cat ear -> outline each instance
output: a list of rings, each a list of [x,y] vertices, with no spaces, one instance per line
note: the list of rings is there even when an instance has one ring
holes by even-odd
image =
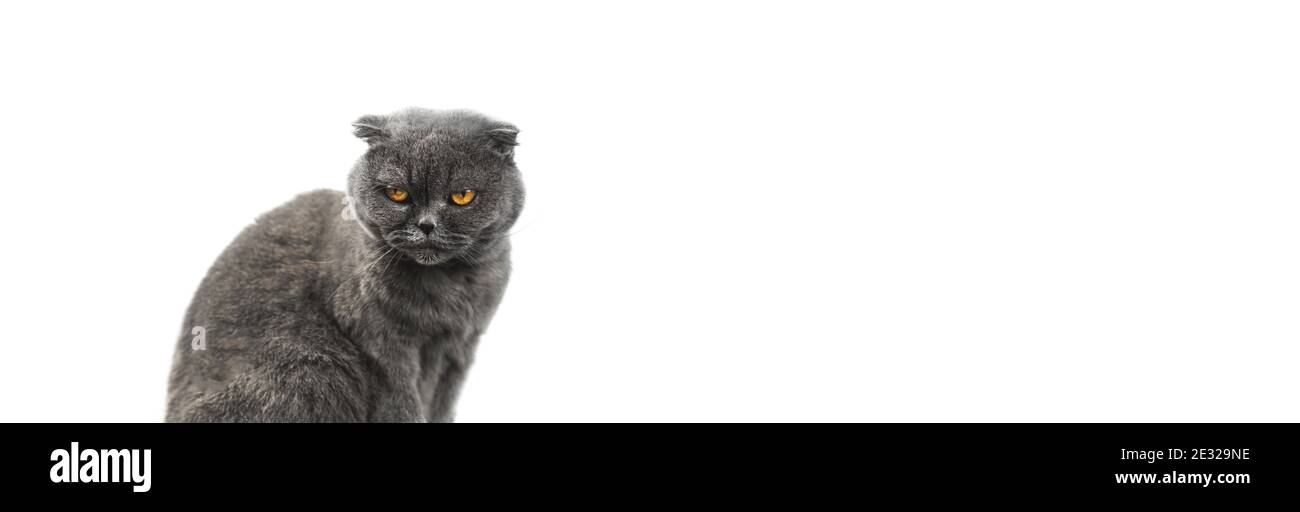
[[[352,124],[354,129],[353,133],[356,137],[360,138],[373,145],[387,138],[389,133],[385,130],[386,120],[383,116],[368,115],[360,118]]]
[[[494,153],[501,157],[509,159],[513,156],[514,146],[518,145],[516,138],[519,130],[512,127],[505,127],[489,130],[485,133],[488,139],[488,148]]]

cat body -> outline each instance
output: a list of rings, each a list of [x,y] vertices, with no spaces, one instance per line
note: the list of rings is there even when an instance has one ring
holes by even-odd
[[[169,387],[167,421],[239,422],[356,421],[411,422],[452,420],[455,402],[479,341],[502,298],[510,272],[508,231],[524,205],[522,182],[513,161],[514,127],[470,112],[410,109],[387,116],[365,116],[353,126],[371,146],[351,171],[348,193],[324,190],[307,193],[262,216],[238,236],[210,269],[189,307],[175,352]]]

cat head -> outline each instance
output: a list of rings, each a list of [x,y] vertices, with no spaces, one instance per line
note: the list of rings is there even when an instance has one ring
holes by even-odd
[[[358,221],[370,234],[408,259],[422,265],[434,265],[454,260],[473,261],[498,244],[518,217],[523,206],[524,188],[513,158],[518,128],[471,111],[409,108],[389,115],[364,115],[353,124],[355,134],[370,146],[349,175],[349,191]]]

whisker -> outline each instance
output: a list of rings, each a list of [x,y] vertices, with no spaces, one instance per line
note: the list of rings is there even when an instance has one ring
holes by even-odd
[[[385,248],[377,248],[369,251],[368,256],[373,254],[382,250],[383,252],[379,257],[355,271],[342,281],[336,287],[327,300],[327,303],[332,303],[335,297],[342,288],[354,279],[358,278],[370,270],[387,256],[392,253],[396,252],[396,248],[388,246]]]
[[[511,237],[523,231],[528,225],[518,226],[503,233],[488,233],[487,236],[480,236],[477,238],[493,240],[507,238]]]

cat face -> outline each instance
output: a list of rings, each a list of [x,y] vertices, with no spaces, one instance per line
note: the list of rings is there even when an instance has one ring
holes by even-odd
[[[410,261],[426,266],[457,260],[472,262],[500,242],[517,218],[523,205],[523,186],[512,157],[517,128],[472,112],[410,109],[386,116],[364,116],[355,123],[356,135],[369,143],[369,149],[354,167],[349,179],[349,190],[359,223],[389,248]]]

